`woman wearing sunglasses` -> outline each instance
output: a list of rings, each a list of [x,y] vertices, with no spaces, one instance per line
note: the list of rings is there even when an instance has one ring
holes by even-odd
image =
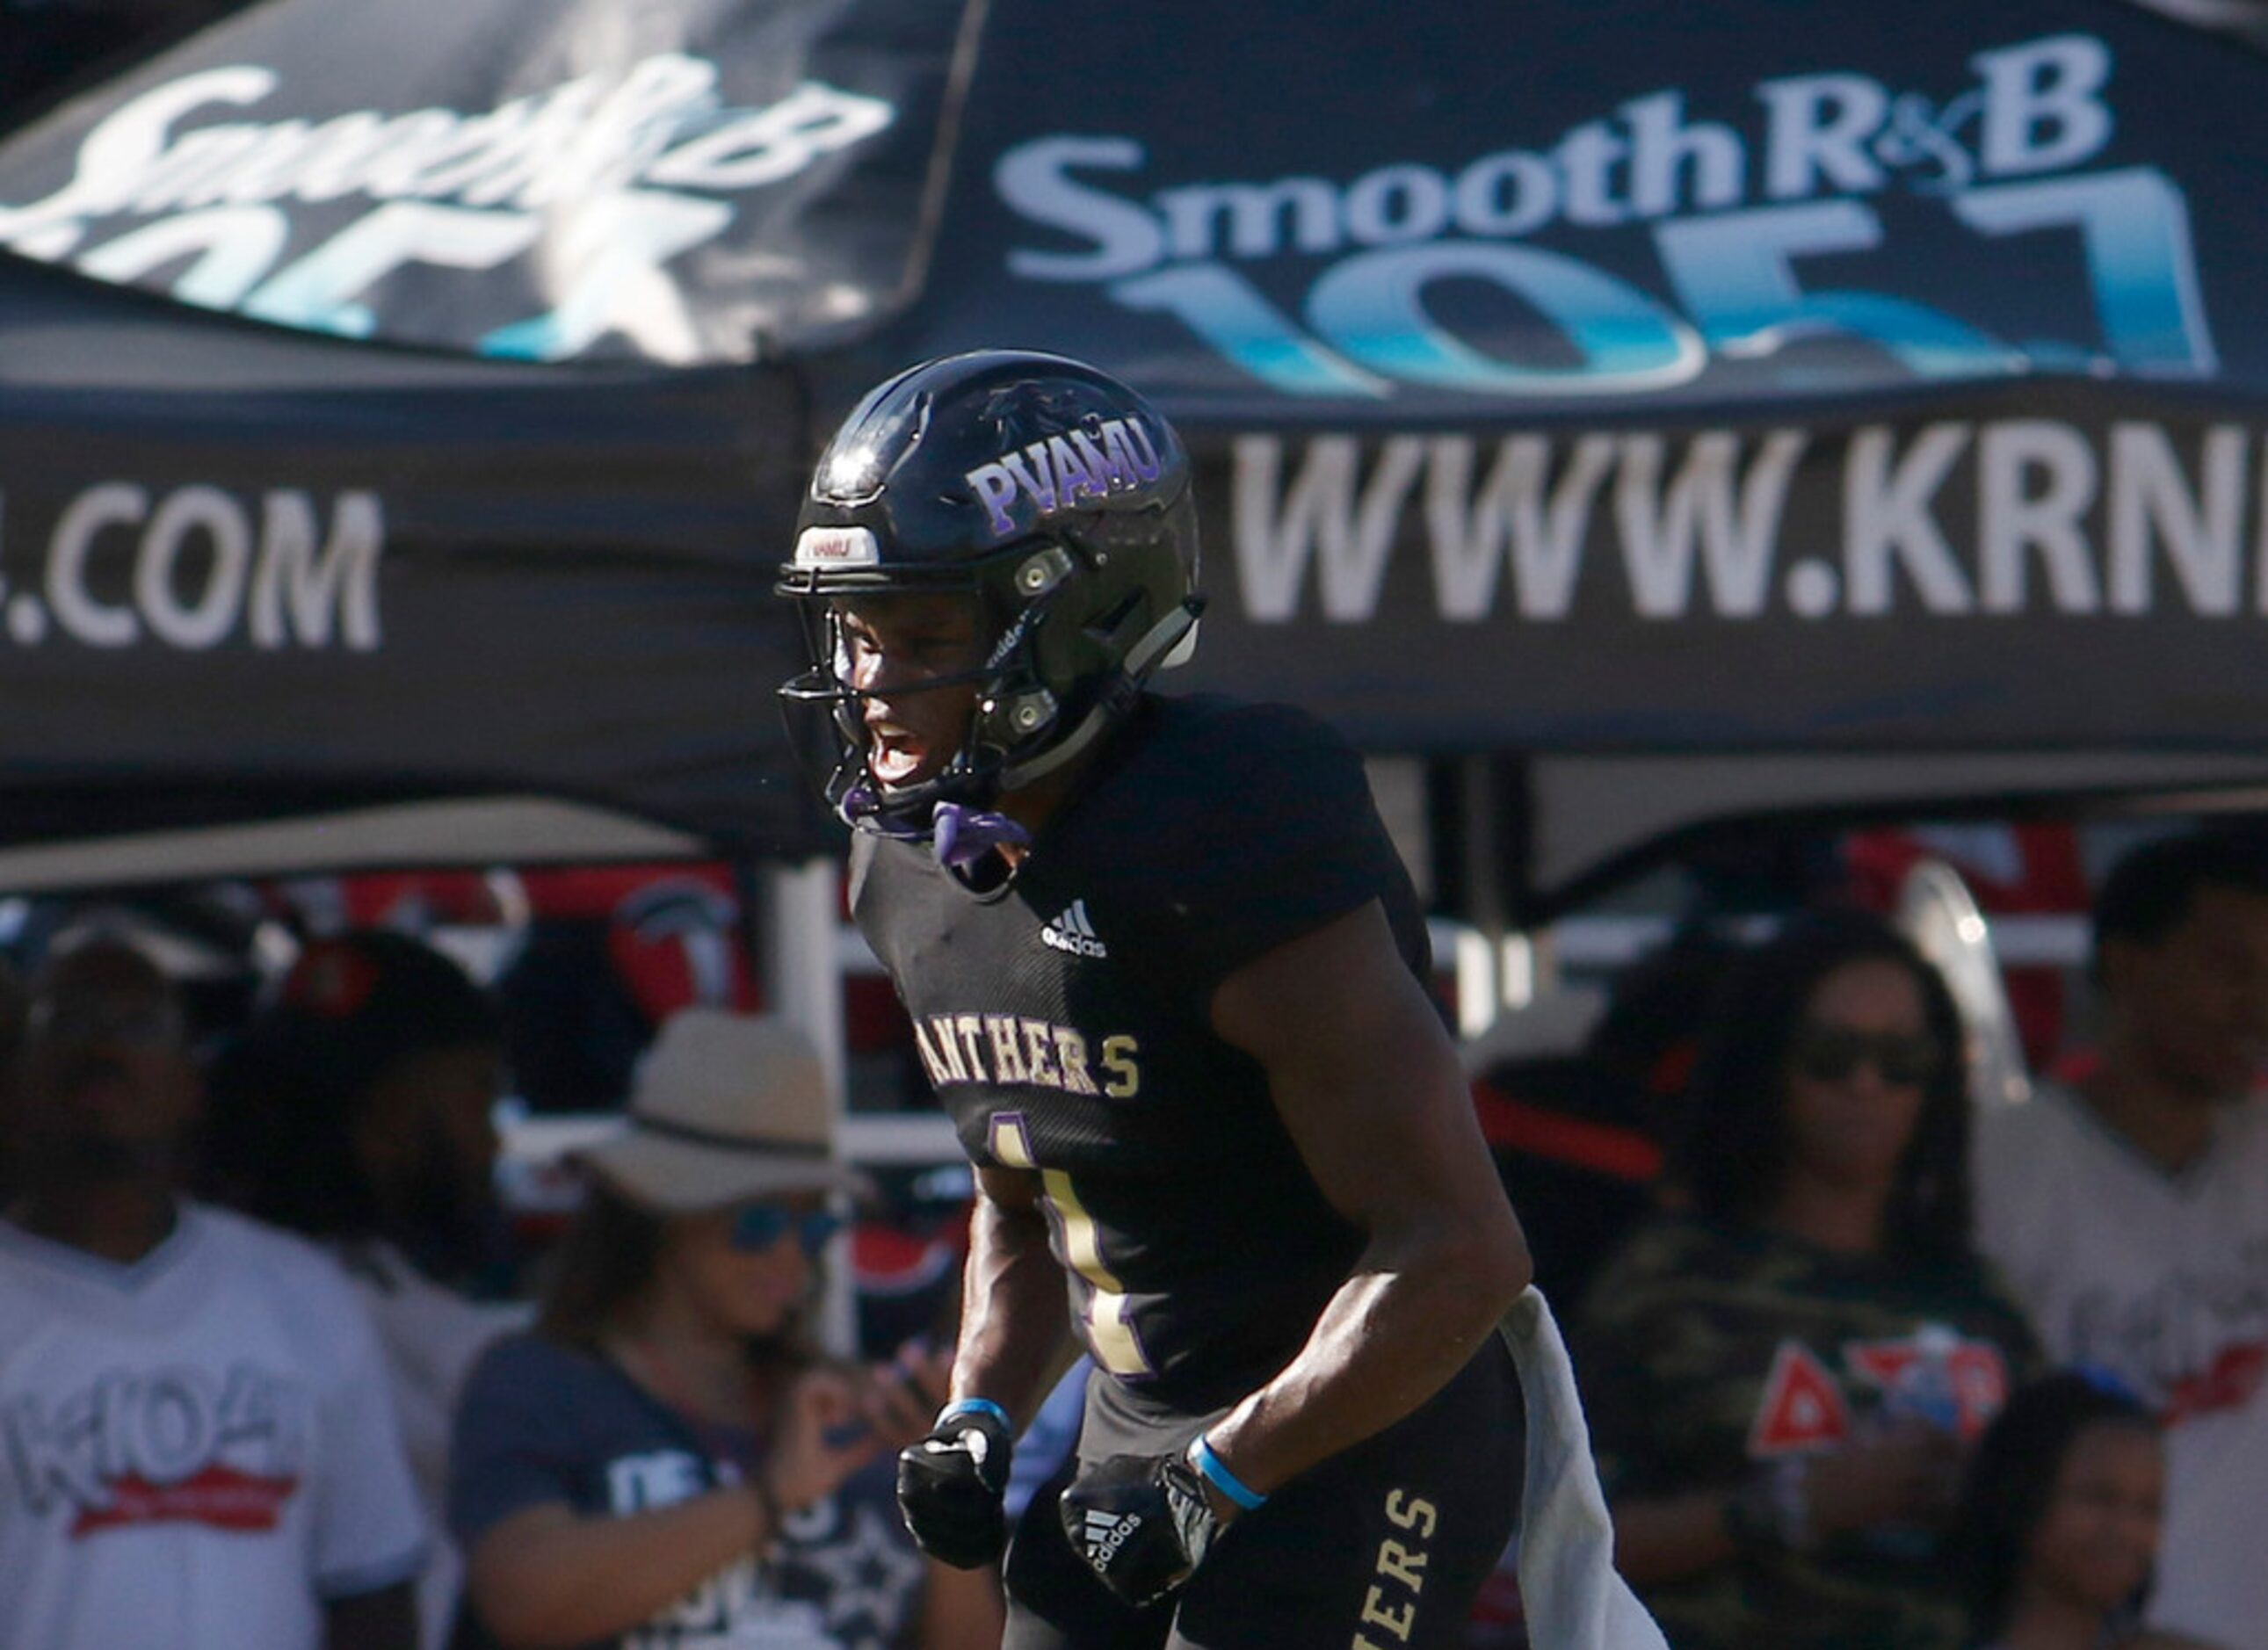
[[[1672,1157],[1678,1211],[1641,1228],[1590,1290],[1576,1357],[1615,1517],[1618,1564],[1681,1650],[1956,1650],[1965,1616],[1940,1550],[1965,1450],[2036,1359],[2029,1331],[1968,1248],[1967,1105],[1959,1016],[1940,979],[1905,939],[1874,918],[1853,915],[1802,919],[1735,965],[1710,1020]]]
[[[468,1558],[468,1605],[452,1644],[463,1650],[495,1646],[668,1647],[757,1644],[803,1650],[885,1645],[959,1650],[997,1644],[1001,1611],[992,1576],[934,1567],[916,1552],[895,1514],[893,1455],[926,1431],[944,1389],[944,1359],[909,1353],[885,1370],[852,1369],[819,1358],[807,1333],[824,1255],[841,1224],[836,1204],[864,1189],[862,1177],[834,1160],[825,1079],[810,1044],[784,1024],[696,1008],[671,1020],[640,1071],[624,1131],[583,1154],[588,1197],[555,1253],[535,1330],[498,1344],[475,1370],[457,1414],[450,1523]]]

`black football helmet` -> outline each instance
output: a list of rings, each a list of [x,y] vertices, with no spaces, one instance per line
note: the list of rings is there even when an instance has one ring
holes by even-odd
[[[782,568],[777,593],[795,599],[803,615],[809,667],[780,689],[798,745],[828,803],[847,819],[906,834],[924,834],[939,801],[981,808],[1079,755],[1131,710],[1148,675],[1192,653],[1197,617],[1197,531],[1189,458],[1171,427],[1132,389],[1095,368],[1055,355],[996,349],[937,359],[905,371],[865,395],[821,455],[799,515],[793,559]],[[968,738],[942,772],[915,785],[884,787],[873,777],[835,598],[887,592],[964,592],[976,598],[990,645],[984,666],[952,681],[978,685]]]

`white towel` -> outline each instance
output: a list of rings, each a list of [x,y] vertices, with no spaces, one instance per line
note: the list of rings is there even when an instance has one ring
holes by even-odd
[[[1514,1359],[1526,1405],[1526,1461],[1517,1568],[1530,1644],[1537,1650],[1668,1650],[1660,1628],[1612,1566],[1613,1529],[1590,1451],[1588,1434],[1565,1342],[1542,1293],[1530,1285],[1506,1313],[1498,1326]]]

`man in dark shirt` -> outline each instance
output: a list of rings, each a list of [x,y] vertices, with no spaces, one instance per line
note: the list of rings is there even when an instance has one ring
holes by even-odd
[[[1526,1249],[1482,1141],[1451,1042],[1423,988],[1424,923],[1352,753],[1322,725],[1290,709],[1150,695],[1144,681],[1194,640],[1196,537],[1188,459],[1169,426],[1127,387],[1075,361],[990,350],[917,366],[871,393],[821,457],[780,589],[803,608],[813,667],[784,692],[814,719],[827,797],[855,827],[851,910],[912,1013],[919,1051],[976,1169],[979,1190],[951,1404],[901,1463],[900,1503],[917,1539],[947,1560],[976,1565],[998,1555],[1010,1440],[1045,1393],[1074,1327],[1095,1366],[1079,1451],[1021,1520],[1007,1562],[1011,1646],[1448,1646],[1514,1521],[1519,1437],[1512,1365],[1491,1330],[1528,1279]]]

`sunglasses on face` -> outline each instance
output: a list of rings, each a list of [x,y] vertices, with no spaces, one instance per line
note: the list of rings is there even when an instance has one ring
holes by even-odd
[[[1815,1082],[1838,1082],[1849,1079],[1861,1064],[1869,1064],[1886,1083],[1900,1086],[1922,1086],[1938,1074],[1941,1055],[1934,1041],[1925,1035],[1890,1032],[1873,1033],[1842,1025],[1814,1021],[1800,1027],[1789,1044],[1789,1064],[1795,1073]]]
[[[729,1246],[737,1252],[751,1255],[770,1249],[792,1229],[806,1258],[817,1258],[844,1224],[841,1217],[821,1209],[799,1214],[777,1205],[760,1204],[743,1208],[734,1218],[728,1234]]]

